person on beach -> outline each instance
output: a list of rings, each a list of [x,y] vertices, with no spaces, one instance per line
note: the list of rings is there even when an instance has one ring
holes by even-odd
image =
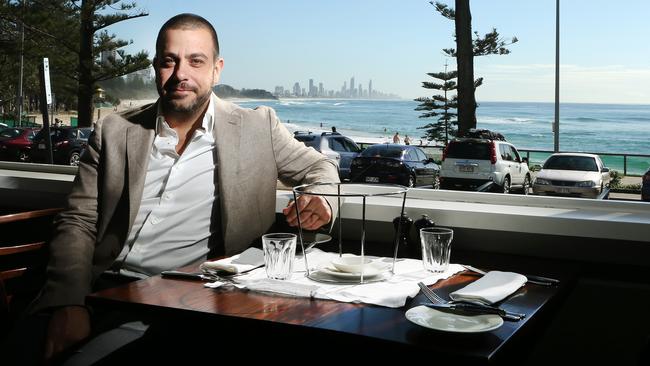
[[[223,68],[216,31],[207,20],[195,14],[180,14],[168,20],[158,32],[154,65],[159,98],[156,103],[122,113],[111,114],[97,122],[81,161],[65,210],[56,218],[45,285],[31,307],[30,325],[45,329],[17,334],[9,339],[22,357],[41,357],[52,360],[94,335],[102,313],[90,312],[85,303],[86,295],[96,290],[146,277],[221,255],[232,255],[243,251],[275,223],[277,179],[289,185],[339,181],[337,163],[297,141],[279,120],[272,108],[246,109],[218,98],[211,91],[218,82]],[[330,223],[337,212],[322,196],[303,195],[298,200],[302,229],[314,230]],[[296,210],[293,201],[282,211],[289,226],[297,226]]]
[[[400,137],[398,132],[397,131],[393,137],[393,143],[398,144],[402,143],[401,142]]]
[[[404,144],[406,145],[410,145],[411,140],[410,139],[407,134],[406,136],[405,134],[404,140]]]
[[[333,126],[331,127],[332,133],[333,134],[339,134],[337,131],[335,126]]]

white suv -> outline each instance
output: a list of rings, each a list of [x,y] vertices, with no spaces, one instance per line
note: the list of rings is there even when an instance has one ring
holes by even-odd
[[[461,138],[450,141],[443,154],[440,172],[440,179],[441,189],[475,189],[490,181],[495,183],[491,189],[508,194],[512,188],[517,188],[524,194],[528,194],[531,183],[531,176],[529,171],[527,159],[521,157],[517,150],[512,144],[497,138]],[[501,136],[499,133],[492,136]]]

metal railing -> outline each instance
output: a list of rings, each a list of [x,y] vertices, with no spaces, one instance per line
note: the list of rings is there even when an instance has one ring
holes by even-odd
[[[564,152],[569,152],[595,154],[600,156],[604,161],[605,165],[614,170],[621,170],[616,168],[620,165],[616,164],[612,164],[612,159],[607,159],[607,157],[614,158],[622,158],[622,171],[624,176],[642,176],[645,171],[650,165],[650,154],[611,153],[599,152],[573,151],[561,151]],[[423,149],[428,157],[432,157],[437,160],[440,160],[444,146],[431,146],[427,145],[423,146],[415,145]],[[532,163],[530,159],[531,153],[538,154],[545,154],[549,155],[555,153],[551,150],[525,149],[516,149],[527,158],[530,167]],[[645,167],[639,169],[643,171],[636,171],[630,172],[629,165],[631,159],[638,159],[637,163],[640,164],[645,163]],[[375,143],[360,142],[362,143],[357,142],[358,145],[364,149]],[[546,156],[538,162],[542,163]]]

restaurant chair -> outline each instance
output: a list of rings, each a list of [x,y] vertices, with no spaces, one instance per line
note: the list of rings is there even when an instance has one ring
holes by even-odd
[[[47,249],[46,245],[51,235],[53,218],[61,209],[56,208],[6,214],[0,216],[0,334],[4,334],[11,326],[16,316],[21,313],[38,292],[44,280],[47,261]]]

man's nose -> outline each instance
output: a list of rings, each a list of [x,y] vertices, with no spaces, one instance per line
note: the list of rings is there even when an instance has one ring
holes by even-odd
[[[187,74],[187,70],[188,64],[186,61],[182,60],[178,60],[175,65],[174,71],[174,75],[177,80],[185,80]]]

